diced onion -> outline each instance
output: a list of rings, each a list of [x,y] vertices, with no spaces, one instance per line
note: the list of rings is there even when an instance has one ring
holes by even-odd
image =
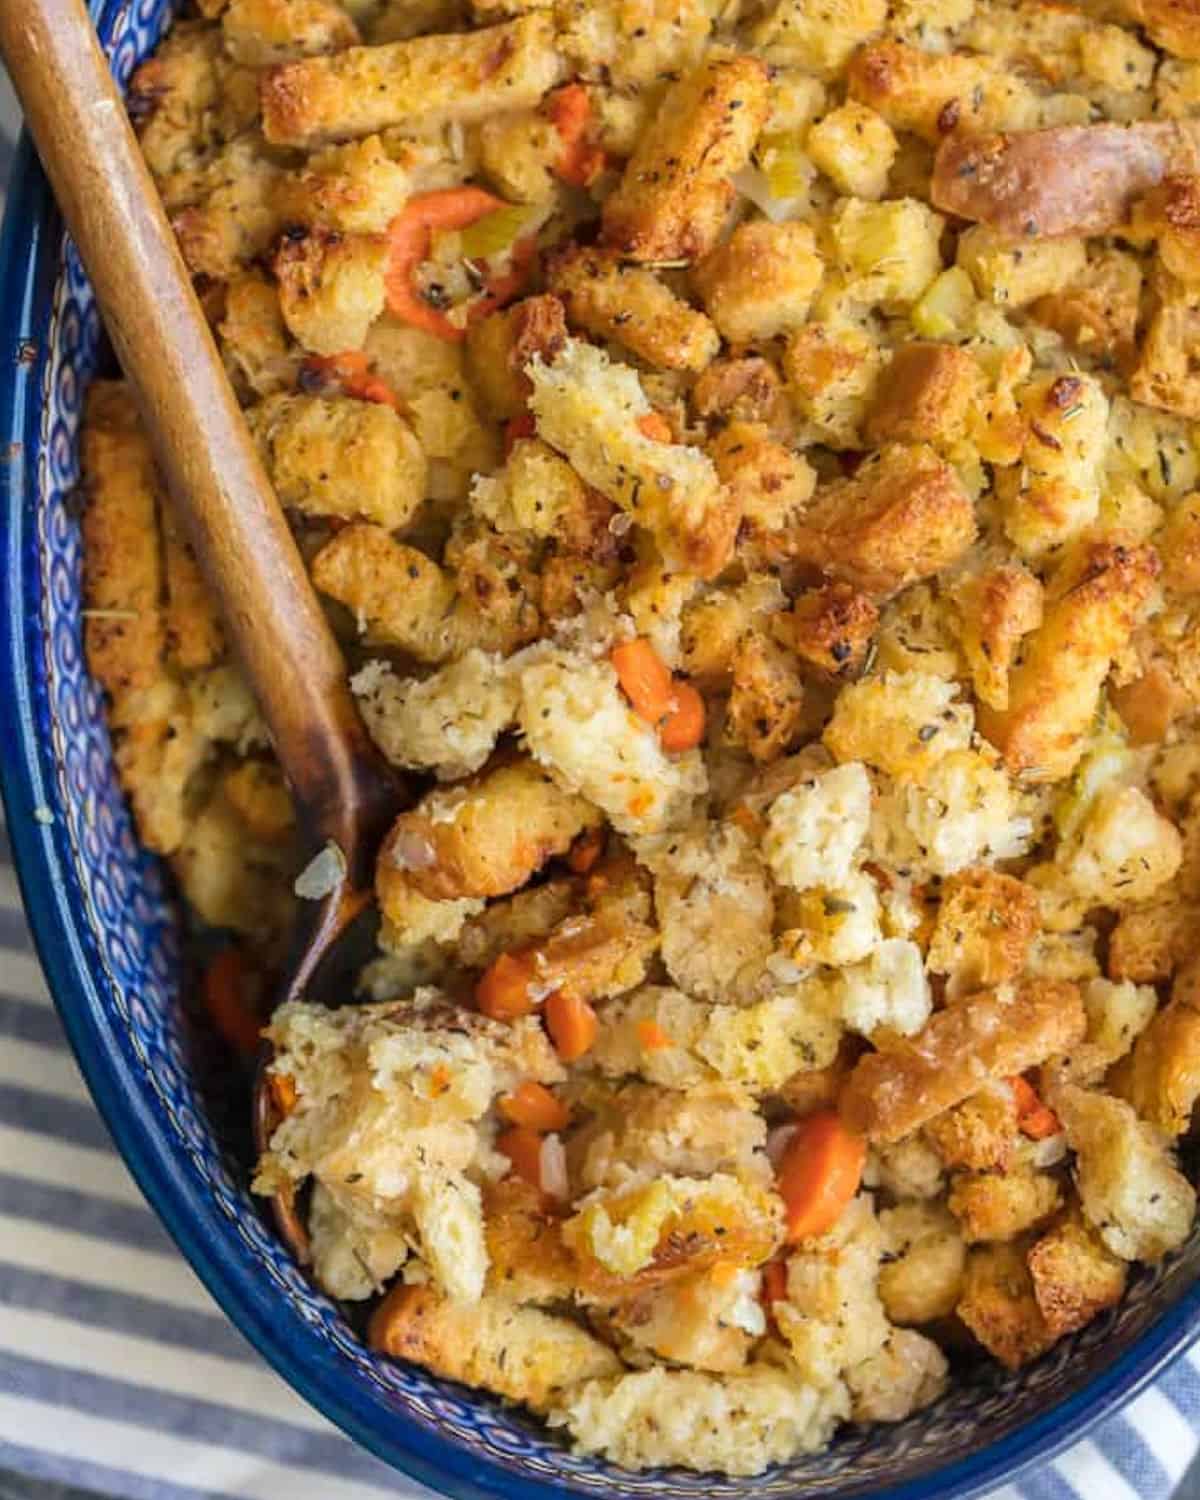
[[[787,1148],[798,1127],[797,1123],[790,1123],[773,1128],[768,1134],[765,1145],[766,1153],[773,1167],[778,1167]]]
[[[296,878],[293,889],[297,897],[307,900],[320,900],[333,893],[344,879],[346,868],[345,856],[339,846],[331,839],[322,847]]]
[[[527,231],[530,215],[528,205],[505,205],[460,231],[461,254],[470,259],[487,259],[509,250]]]
[[[557,1134],[549,1134],[542,1140],[539,1164],[540,1186],[545,1195],[564,1202],[569,1196],[569,1183],[565,1151],[562,1141]]]

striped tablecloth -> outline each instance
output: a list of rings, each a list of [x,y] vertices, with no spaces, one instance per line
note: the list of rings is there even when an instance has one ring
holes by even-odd
[[[121,1500],[375,1500],[382,1495],[428,1495],[356,1448],[282,1383],[223,1317],[145,1204],[107,1137],[64,1040],[29,940],[6,842],[0,831],[0,1468],[38,1480],[78,1485]],[[1179,1361],[1161,1381],[1096,1436],[1017,1486],[1006,1486],[989,1500],[1169,1500],[1200,1446],[1200,1354]],[[15,135],[16,107],[0,70],[0,208]]]

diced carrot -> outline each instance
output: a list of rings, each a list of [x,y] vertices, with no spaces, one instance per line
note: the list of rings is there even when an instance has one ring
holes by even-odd
[[[299,383],[303,389],[307,373],[337,381],[346,395],[366,401],[388,405],[398,411],[402,410],[402,402],[390,386],[372,371],[368,357],[361,351],[348,351],[330,356],[311,355],[305,358],[301,367]]]
[[[787,1295],[787,1264],[781,1260],[772,1260],[763,1269],[763,1277],[762,1296],[768,1310],[774,1302],[784,1300]]]
[[[560,1059],[565,1062],[573,1062],[586,1054],[594,1044],[598,1031],[598,1019],[595,1011],[585,1000],[564,991],[555,991],[546,1000],[544,1010],[546,1025]]]
[[[655,1021],[644,1019],[637,1023],[636,1030],[639,1042],[643,1049],[648,1051],[661,1050],[674,1046],[673,1039]]]
[[[512,1020],[528,1015],[535,1008],[530,988],[536,975],[531,960],[523,954],[501,953],[478,980],[475,992],[476,1004],[481,1013],[497,1020]]]
[[[656,726],[670,713],[674,688],[671,673],[648,639],[639,637],[613,647],[610,658],[622,689],[636,712]]]
[[[826,1109],[813,1114],[802,1120],[788,1143],[777,1171],[777,1186],[785,1206],[786,1237],[789,1243],[829,1231],[858,1190],[866,1158],[866,1139],[849,1131],[834,1110]]]
[[[452,1082],[452,1075],[448,1065],[441,1063],[435,1066],[431,1072],[430,1079],[430,1088],[433,1096],[437,1097],[448,1091]]]
[[[510,419],[506,425],[504,435],[504,453],[506,459],[510,456],[518,440],[525,438],[530,438],[536,435],[536,420],[531,412],[524,412]]]
[[[461,342],[465,337],[465,327],[458,327],[445,313],[426,302],[417,292],[414,277],[417,269],[429,256],[433,232],[463,229],[504,206],[504,201],[478,187],[468,186],[415,195],[389,226],[390,253],[386,277],[387,304],[391,314],[448,342]],[[536,237],[527,237],[512,247],[510,271],[485,281],[486,296],[472,304],[467,319],[472,322],[514,297],[526,281],[536,249]]]
[[[674,436],[669,423],[662,413],[655,409],[637,419],[636,426],[643,436],[653,441],[669,444],[673,442]]]
[[[548,113],[563,146],[554,167],[555,174],[573,186],[586,187],[605,169],[607,158],[603,149],[589,143],[586,138],[592,115],[590,96],[580,83],[572,83],[554,92],[548,100]]]
[[[536,1188],[541,1189],[541,1159],[542,1137],[534,1130],[518,1126],[501,1134],[495,1141],[496,1148],[508,1158],[516,1175]]]
[[[663,748],[670,753],[680,753],[693,748],[701,742],[705,733],[706,713],[704,699],[691,683],[681,680],[675,682],[673,690],[675,705],[659,726],[659,738]]]
[[[1015,1095],[1019,1129],[1032,1140],[1042,1140],[1059,1133],[1062,1127],[1058,1117],[1043,1101],[1026,1079],[1018,1075],[1008,1079]]]
[[[203,1002],[210,1017],[223,1038],[233,1050],[246,1057],[254,1056],[260,1044],[261,1020],[256,1011],[249,985],[251,975],[245,954],[238,945],[230,945],[220,951],[205,970],[202,983]]]
[[[278,1073],[268,1073],[268,1089],[277,1114],[280,1119],[286,1118],[296,1106],[298,1095],[295,1080],[290,1074]]]
[[[541,1132],[561,1131],[570,1121],[570,1110],[549,1089],[533,1080],[525,1080],[510,1094],[499,1099],[499,1111],[514,1125]]]
[[[576,874],[586,874],[594,867],[603,852],[605,845],[605,834],[603,828],[594,828],[586,831],[576,839],[567,855],[568,866]]]
[[[726,1289],[733,1285],[744,1268],[733,1260],[723,1260],[715,1262],[709,1273],[709,1279],[714,1286],[719,1289]]]

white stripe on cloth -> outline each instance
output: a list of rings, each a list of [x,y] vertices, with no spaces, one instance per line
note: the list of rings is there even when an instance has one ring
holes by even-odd
[[[1059,1474],[1085,1500],[1143,1500],[1107,1460],[1090,1439],[1075,1445],[1052,1465]]]
[[[0,1125],[0,1171],[55,1187],[77,1189],[84,1183],[89,1194],[124,1205],[143,1207],[145,1201],[117,1154],[73,1145],[13,1127]]]
[[[1158,1389],[1151,1387],[1125,1410],[1124,1417],[1138,1433],[1149,1450],[1163,1467],[1172,1486],[1176,1485],[1194,1457],[1200,1442],[1196,1433],[1172,1401]]]
[[[7,1082],[38,1092],[81,1103],[90,1102],[90,1095],[71,1054],[65,1050],[48,1048],[6,1036],[0,1046],[0,1083]]]
[[[24,1000],[48,1006],[53,1005],[38,961],[34,954],[0,948],[0,993]]]

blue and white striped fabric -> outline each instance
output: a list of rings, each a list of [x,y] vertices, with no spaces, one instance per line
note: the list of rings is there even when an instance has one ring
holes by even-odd
[[[113,1149],[67,1048],[28,938],[6,844],[0,844],[0,1469],[83,1486],[126,1500],[378,1500],[383,1495],[426,1495],[356,1448],[290,1391],[228,1324],[152,1215]],[[1200,1355],[1199,1351],[1177,1363],[1155,1386],[1096,1436],[1030,1478],[996,1492],[989,1500],[1169,1500],[1200,1445]]]

